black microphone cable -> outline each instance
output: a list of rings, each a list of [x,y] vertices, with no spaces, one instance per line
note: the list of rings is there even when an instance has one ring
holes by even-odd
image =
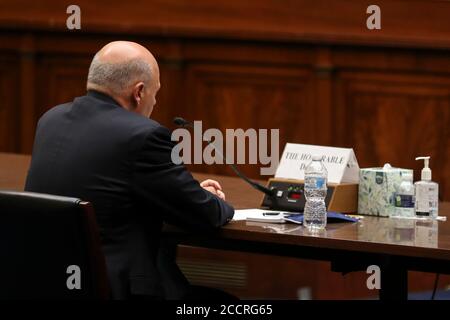
[[[439,279],[440,274],[438,273],[437,272],[434,284],[433,292],[432,293],[431,300],[434,300],[435,299],[435,295],[437,290]]]

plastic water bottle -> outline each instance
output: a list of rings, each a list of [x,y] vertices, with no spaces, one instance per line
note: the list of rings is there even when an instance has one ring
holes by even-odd
[[[327,194],[327,178],[328,174],[326,169],[322,162],[322,156],[314,155],[310,164],[305,168],[305,176],[304,191],[306,199],[306,202],[304,210],[304,226],[311,230],[320,230],[325,228],[327,220],[327,211],[325,203],[325,199]]]

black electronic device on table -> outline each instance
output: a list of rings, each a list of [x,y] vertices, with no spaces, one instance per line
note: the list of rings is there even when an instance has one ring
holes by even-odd
[[[270,197],[266,195],[264,197],[261,206],[273,210],[278,210],[296,212],[303,212],[306,200],[304,193],[304,182],[301,180],[271,178],[268,182],[267,188],[275,191],[274,196]],[[327,183],[328,190],[325,202],[328,211],[333,211],[347,213],[352,213],[357,212],[357,206],[358,184],[352,183],[345,183],[339,184]]]

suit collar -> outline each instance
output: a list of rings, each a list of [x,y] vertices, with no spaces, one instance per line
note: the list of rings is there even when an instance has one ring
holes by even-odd
[[[122,106],[118,103],[118,102],[108,95],[94,90],[88,90],[87,94],[86,95],[103,101],[109,103],[116,105],[120,107]]]

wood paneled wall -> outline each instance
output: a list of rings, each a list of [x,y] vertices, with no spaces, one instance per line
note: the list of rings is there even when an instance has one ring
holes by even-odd
[[[155,37],[130,37],[149,47],[157,56],[160,64],[162,85],[154,115],[157,120],[170,127],[172,117],[179,115],[190,119],[203,120],[203,128],[214,127],[223,131],[227,128],[280,128],[280,153],[286,142],[319,144],[354,148],[361,167],[379,166],[389,161],[392,165],[415,169],[417,180],[422,166],[413,159],[420,155],[432,155],[433,178],[440,183],[442,199],[450,200],[450,128],[450,56],[446,50],[438,51],[419,49],[370,48],[333,46],[310,44],[283,44],[212,40],[177,40]],[[97,35],[48,33],[24,34],[20,32],[0,32],[0,134],[0,151],[31,152],[35,124],[40,115],[54,105],[69,101],[85,92],[85,81],[90,60],[97,49],[107,42],[118,37]],[[198,171],[232,174],[231,170],[221,165],[191,167]],[[259,166],[243,166],[243,171],[253,177],[259,177]]]
[[[35,126],[40,115],[50,108],[85,93],[85,82],[90,61],[97,50],[109,41],[124,39],[140,42],[155,54],[160,64],[162,87],[153,117],[170,128],[173,116],[203,121],[203,128],[280,128],[280,151],[286,142],[317,144],[354,148],[361,167],[381,166],[385,163],[415,169],[415,179],[419,178],[421,164],[414,161],[415,156],[430,154],[434,180],[440,183],[441,199],[450,200],[450,1],[407,0],[377,1],[381,9],[382,29],[369,31],[366,27],[366,7],[372,3],[363,0],[346,1],[266,0],[228,1],[137,0],[132,2],[103,0],[94,1],[78,0],[81,11],[81,30],[67,30],[65,26],[69,1],[47,0],[36,2],[21,0],[5,0],[0,2],[0,151],[31,153]],[[205,166],[194,165],[193,170],[214,173],[234,174],[224,165]],[[259,166],[241,166],[250,177],[259,178]]]

